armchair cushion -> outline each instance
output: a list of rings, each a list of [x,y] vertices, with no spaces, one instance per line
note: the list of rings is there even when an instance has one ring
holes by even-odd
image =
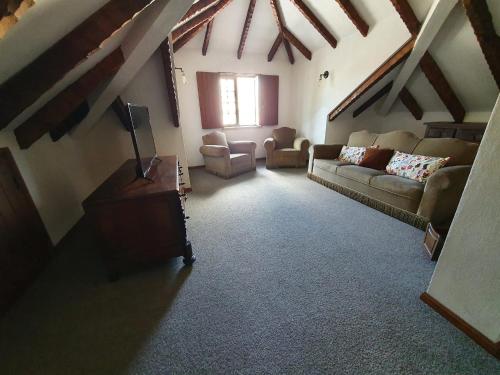
[[[202,138],[204,146],[205,145],[217,145],[229,147],[226,139],[226,135],[224,133],[217,131],[215,131],[205,135]]]
[[[205,145],[200,147],[200,153],[205,156],[214,157],[222,157],[229,156],[230,152],[229,148],[225,146],[215,145]]]
[[[276,142],[276,149],[289,148],[293,148],[296,135],[296,130],[288,127],[283,127],[273,130],[272,136]]]
[[[256,142],[250,141],[234,141],[228,143],[231,153],[246,153],[250,154],[251,153],[255,150],[256,146]]]

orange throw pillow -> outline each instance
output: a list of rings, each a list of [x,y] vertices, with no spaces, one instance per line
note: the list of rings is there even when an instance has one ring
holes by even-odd
[[[363,159],[359,165],[360,166],[378,170],[385,170],[394,153],[394,150],[390,149],[367,148]]]

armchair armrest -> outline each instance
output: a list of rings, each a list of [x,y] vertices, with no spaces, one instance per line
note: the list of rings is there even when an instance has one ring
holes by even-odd
[[[440,169],[430,176],[426,183],[421,201],[417,213],[419,215],[428,218],[433,224],[440,225],[446,225],[450,223],[455,213],[470,172],[472,166],[455,166],[445,167]]]
[[[228,142],[230,151],[232,153],[250,153],[250,154],[255,151],[256,147],[256,142],[250,141],[236,141],[232,142]]]
[[[199,150],[202,155],[212,157],[222,157],[229,156],[230,152],[229,148],[225,146],[217,145],[202,145]]]
[[[294,149],[302,151],[307,151],[309,147],[310,144],[308,139],[304,138],[296,138],[294,141]]]
[[[274,139],[272,138],[266,138],[264,142],[264,147],[266,151],[267,154],[271,153],[276,147],[276,143]]]
[[[312,159],[330,159],[332,160],[338,158],[342,149],[343,145],[333,145],[319,144],[313,146],[313,152]]]

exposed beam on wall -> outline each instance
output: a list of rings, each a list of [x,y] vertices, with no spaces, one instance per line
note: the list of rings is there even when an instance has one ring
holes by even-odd
[[[35,0],[0,0],[0,39],[2,39],[7,33],[19,20],[29,9],[29,8],[35,4]]]
[[[205,56],[206,56],[210,40],[212,30],[214,19],[212,19],[207,23],[206,30],[204,38],[204,40],[202,48],[202,55]]]
[[[312,25],[325,39],[334,49],[337,45],[337,40],[328,30],[305,3],[301,0],[290,0],[299,10],[304,16]]]
[[[310,61],[312,57],[312,52],[297,38],[286,28],[279,6],[278,0],[270,0],[271,7],[273,11],[274,16],[278,26],[279,31],[282,35],[283,38],[287,40],[305,56]]]
[[[162,42],[159,49],[161,53],[163,62],[165,78],[167,93],[172,120],[175,127],[180,127],[180,120],[179,107],[176,82],[175,69],[174,61],[172,51],[172,44],[170,39],[166,39],[166,40]]]
[[[423,116],[423,111],[422,109],[416,100],[410,92],[404,86],[403,89],[399,92],[399,97],[402,102],[414,117],[417,120],[421,120]]]
[[[124,90],[131,80],[159,47],[162,42],[167,38],[171,30],[178,21],[193,3],[193,0],[174,0],[164,1],[156,0],[152,5],[151,11],[135,23],[122,44],[124,48],[127,47],[128,52],[124,63],[115,75],[105,86],[100,94],[92,105],[89,114],[79,126],[73,131],[71,135],[77,137],[81,137],[88,133],[120,93]]]
[[[237,59],[241,59],[250,27],[254,11],[256,2],[256,0],[250,0],[245,21],[244,24],[241,36],[237,54]]]
[[[197,13],[202,11],[218,2],[220,0],[199,0],[199,1],[193,4],[182,18],[179,23],[179,24],[184,22],[186,21]]]
[[[283,38],[281,33],[278,33],[278,34],[268,54],[268,62],[271,62],[273,59],[279,47],[283,41]]]
[[[210,21],[211,20],[207,20],[203,23],[201,23],[184,34],[178,39],[173,43],[173,50],[174,54],[176,52],[191,40],[200,32],[202,31],[203,27],[205,27]]]
[[[174,43],[186,33],[193,29],[201,24],[205,24],[210,21],[229,4],[233,0],[220,0],[219,2],[194,16],[185,23],[181,24],[172,31],[172,36]]]
[[[426,52],[420,62],[420,66],[425,75],[445,105],[456,123],[462,123],[465,116],[465,110],[463,106],[448,82],[443,73],[430,54]]]
[[[151,0],[111,0],[33,61],[5,82],[0,87],[0,130],[6,126],[75,67],[98,49],[103,42],[119,29],[136,14],[150,4]]]
[[[436,36],[448,17],[451,11],[459,0],[436,0],[433,4],[427,15],[426,19],[421,27],[415,42],[414,48],[405,62],[397,77],[394,81],[394,83],[380,110],[380,115],[387,115],[404,87],[419,64],[421,59],[428,49]]]
[[[294,64],[295,60],[293,53],[293,51],[290,44],[288,40],[284,39],[283,41],[285,48],[289,61],[292,65]]]
[[[328,114],[329,121],[332,121],[352,105],[372,87],[389,73],[407,58],[411,51],[416,38],[412,37],[398,50],[391,56],[380,66],[352,92]]]
[[[365,21],[360,15],[356,9],[352,4],[350,0],[336,0],[337,2],[352,22],[362,35],[366,37],[368,35],[369,27]]]
[[[26,149],[45,134],[61,125],[87,98],[98,86],[103,80],[108,79],[115,73],[124,62],[124,56],[119,48],[105,58],[75,82],[69,86],[50,101],[41,109],[27,121],[15,129],[15,135],[21,149]]]
[[[496,32],[486,0],[462,0],[466,12],[487,62],[491,72],[497,84],[497,87],[500,88],[500,38]]]
[[[375,103],[390,91],[393,84],[393,81],[391,81],[366,101],[359,107],[353,112],[353,118],[357,117],[358,116]]]
[[[429,52],[426,52],[420,62],[420,66],[425,75],[452,116],[455,122],[463,122],[465,115],[465,109],[450,85],[445,76]],[[420,23],[407,0],[391,0],[392,3],[410,32],[411,34],[415,36],[419,33],[420,27]]]

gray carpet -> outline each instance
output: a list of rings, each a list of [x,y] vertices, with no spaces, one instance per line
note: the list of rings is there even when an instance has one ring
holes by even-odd
[[[86,228],[80,225],[64,242],[62,251],[38,281],[0,323],[0,374],[7,374],[244,374],[500,374],[500,364],[418,299],[429,282],[434,266],[422,251],[423,232],[351,200],[307,179],[304,170],[267,171],[261,167],[257,171],[226,181],[196,169],[192,173],[193,191],[188,202],[190,216],[189,231],[198,260],[192,269],[183,268],[180,260],[109,283]]]

